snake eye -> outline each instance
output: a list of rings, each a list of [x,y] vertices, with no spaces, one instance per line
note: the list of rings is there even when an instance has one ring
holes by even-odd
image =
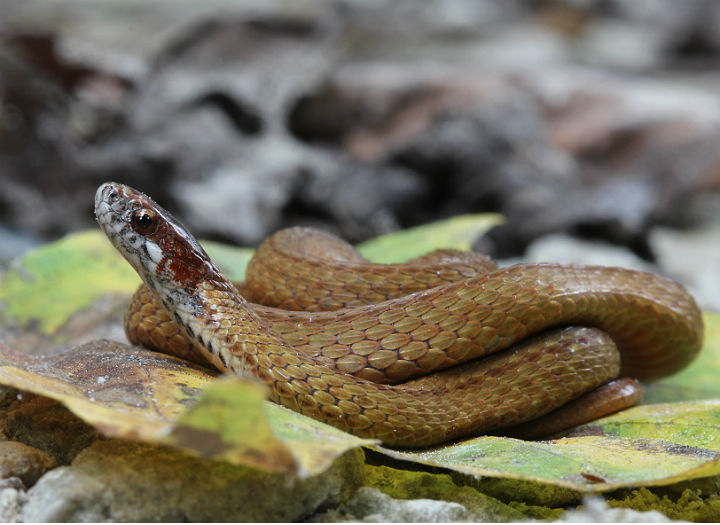
[[[147,235],[153,233],[157,227],[157,218],[156,213],[151,210],[146,209],[142,209],[134,212],[131,219],[131,224],[136,232],[142,235]]]

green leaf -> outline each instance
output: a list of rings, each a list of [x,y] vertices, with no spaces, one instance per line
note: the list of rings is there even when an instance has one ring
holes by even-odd
[[[587,435],[532,442],[492,436],[484,436],[448,446],[420,452],[395,451],[381,447],[375,449],[395,458],[449,469],[475,476],[505,477],[545,483],[585,492],[597,492],[613,490],[621,487],[661,485],[702,477],[720,474],[720,400],[712,401],[643,406],[633,408],[576,429],[573,434],[592,433]]]
[[[645,386],[643,403],[655,403],[684,400],[696,400],[720,398],[720,382],[717,377],[720,372],[720,314],[712,312],[704,312],[703,319],[705,330],[705,336],[703,348],[694,362],[685,369],[676,374]]]
[[[470,250],[473,242],[481,235],[493,227],[504,222],[503,216],[496,214],[477,214],[460,216],[412,228],[402,231],[378,237],[357,246],[358,251],[372,261],[384,263],[396,263],[420,256],[433,250],[444,249]]]
[[[132,268],[112,246],[102,232],[94,230],[70,235],[56,242],[39,247],[13,263],[0,282],[0,309],[7,322],[22,324],[37,322],[39,332],[46,335],[53,334],[76,313],[90,307],[97,298],[114,293],[132,293],[140,284],[140,279]],[[254,250],[246,248],[238,248],[207,241],[202,243],[208,253],[230,279],[240,280],[244,278],[245,270]]]
[[[581,426],[573,430],[573,434],[590,433],[603,436],[653,439],[706,450],[720,451],[720,399],[710,400],[655,404],[638,406]]]
[[[39,333],[52,334],[74,314],[90,306],[97,297],[104,294],[132,291],[140,284],[140,278],[118,253],[109,253],[112,249],[104,235],[97,231],[88,231],[65,237],[59,241],[40,247],[14,262],[4,276],[0,285],[0,309],[8,319],[22,324],[37,320]]]
[[[254,253],[254,249],[234,247],[225,244],[209,241],[202,241],[201,244],[208,254],[229,279],[236,281],[240,281],[244,280],[247,266]]]

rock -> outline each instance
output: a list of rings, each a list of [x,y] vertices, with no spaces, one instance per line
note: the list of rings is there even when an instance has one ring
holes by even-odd
[[[366,465],[366,484],[380,490],[387,496],[401,500],[417,500],[418,498],[458,503],[465,509],[462,519],[466,520],[499,522],[506,521],[522,521],[527,519],[526,515],[506,505],[500,501],[479,491],[472,487],[456,484],[449,474],[435,474],[427,472],[401,470],[385,466],[376,466]]]
[[[718,21],[718,7],[715,2],[704,0],[686,2],[680,7],[668,0],[661,0],[649,2],[626,2],[614,0],[612,10],[616,19],[640,30],[654,29],[655,38],[660,46],[664,61],[671,63],[680,58],[688,60],[705,58],[710,61],[719,51],[717,35],[715,33]],[[671,12],[667,10],[672,6],[678,7]]]
[[[316,522],[451,522],[459,521],[490,522],[527,521],[526,515],[503,504],[468,487],[456,487],[450,501],[414,497],[406,499],[395,499],[375,487],[365,486],[360,488],[350,500],[337,508],[313,516],[309,521]],[[413,473],[398,471],[401,475],[424,474],[425,481],[433,476],[428,473]],[[428,486],[416,486],[421,495],[424,488],[433,487],[432,481]]]
[[[557,521],[561,522],[576,523],[596,523],[600,522],[635,523],[655,523],[674,522],[660,512],[655,510],[644,512],[623,508],[610,508],[603,499],[596,497],[586,497],[583,502],[583,508],[578,510],[572,510],[567,512],[564,517]]]
[[[334,506],[345,500],[361,482],[363,454],[358,450],[344,454],[323,474],[300,480],[286,475],[262,472],[243,467],[199,459],[172,449],[118,440],[100,440],[79,454],[71,466],[58,468],[44,475],[28,493],[28,501],[23,509],[22,520],[35,522],[80,521],[205,521],[295,521],[307,516],[320,506]]]
[[[416,215],[409,221],[422,222],[436,216],[484,210],[500,211],[509,220],[488,233],[481,249],[497,257],[519,255],[534,238],[553,232],[579,233],[627,246],[644,258],[651,258],[646,239],[648,227],[660,221],[677,220],[678,209],[685,209],[711,188],[720,187],[716,145],[720,132],[720,104],[706,92],[686,88],[682,93],[653,82],[633,82],[606,74],[571,68],[556,68],[551,76],[504,68],[479,73],[471,68],[435,63],[374,61],[341,65],[322,86],[300,99],[290,112],[289,128],[300,141],[343,149],[361,162],[399,166],[417,174],[430,189],[423,207],[426,216]]]
[[[520,262],[547,263],[580,264],[615,266],[645,271],[657,272],[658,268],[639,257],[626,248],[599,241],[590,241],[576,238],[562,234],[552,234],[540,238],[529,245],[523,258],[500,261],[503,266]]]
[[[22,521],[22,507],[27,501],[27,497],[26,493],[23,489],[23,484],[21,480],[17,478],[12,477],[0,480],[0,521],[7,523],[14,523]]]
[[[437,522],[468,521],[470,518],[466,508],[456,503],[425,499],[397,500],[386,495],[376,488],[368,487],[362,487],[356,493],[351,500],[339,508],[314,517],[313,522],[423,522],[433,523]]]
[[[277,127],[287,104],[333,64],[336,55],[332,48],[334,29],[328,25],[331,11],[304,18],[299,11],[282,13],[237,15],[233,17],[215,16],[196,20],[166,43],[152,61],[153,73],[141,87],[130,104],[129,116],[133,130],[144,131],[163,124],[174,114],[185,109],[201,106],[215,107],[233,124],[239,134],[249,136],[263,134]]]
[[[14,259],[19,257],[24,253],[37,246],[39,242],[28,235],[22,235],[8,229],[0,225],[0,268],[8,264]]]
[[[657,256],[658,264],[664,269],[666,273],[687,286],[702,308],[716,311],[720,311],[720,257],[720,245],[717,241],[720,237],[720,223],[715,223],[691,232],[686,232],[660,227],[653,229],[650,233],[650,243]]]
[[[21,480],[25,487],[31,487],[44,473],[58,466],[54,458],[42,451],[19,442],[13,441],[0,441],[0,478],[17,478]],[[0,500],[0,507],[2,503]]]
[[[351,242],[356,242],[399,229],[402,223],[412,222],[417,215],[416,210],[424,208],[424,204],[432,197],[431,188],[417,173],[407,169],[359,162],[348,155],[313,152],[307,159],[300,176],[295,179],[295,190],[285,209],[286,218],[305,224],[311,223],[330,231],[336,230],[342,237]]]
[[[643,27],[635,24],[614,20],[596,20],[589,23],[578,42],[576,48],[578,54],[584,61],[598,65],[629,69],[640,69],[656,66],[663,61],[663,51],[662,46],[665,42],[662,33],[651,27]]]
[[[226,160],[220,164],[214,162],[206,167],[205,179],[195,181],[179,180],[171,185],[171,193],[183,208],[183,219],[193,231],[199,234],[208,233],[245,245],[257,245],[282,223],[282,211],[288,204],[302,165],[302,154],[288,141],[267,139],[258,141],[249,149],[229,156],[226,152],[220,156]]]

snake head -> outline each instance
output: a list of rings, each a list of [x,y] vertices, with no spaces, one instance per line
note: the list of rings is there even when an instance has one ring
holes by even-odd
[[[159,281],[190,291],[203,281],[222,283],[225,279],[193,236],[169,213],[144,194],[130,187],[109,181],[98,188],[95,198],[95,215],[97,221],[112,243],[151,288],[155,288]]]

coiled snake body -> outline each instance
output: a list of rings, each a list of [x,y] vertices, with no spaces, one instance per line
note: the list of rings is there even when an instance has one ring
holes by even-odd
[[[269,302],[282,308],[251,305],[215,266],[192,236],[170,215],[141,192],[109,182],[98,189],[95,202],[98,223],[148,286],[137,293],[125,323],[130,340],[162,349],[169,344],[181,355],[212,364],[221,371],[255,377],[269,386],[271,400],[342,429],[396,446],[427,446],[469,435],[510,427],[547,415],[539,427],[515,427],[532,436],[619,409],[637,401],[635,382],[612,382],[619,374],[648,379],[669,375],[689,364],[701,347],[703,330],[700,311],[690,295],[676,283],[651,274],[615,268],[550,265],[521,265],[499,270],[486,258],[453,252],[441,252],[401,265],[369,265],[349,246],[316,232],[305,230],[283,231],[262,244],[250,265],[244,293],[253,300]],[[307,245],[320,246],[326,255],[319,259]],[[600,411],[589,414],[588,405]]]

